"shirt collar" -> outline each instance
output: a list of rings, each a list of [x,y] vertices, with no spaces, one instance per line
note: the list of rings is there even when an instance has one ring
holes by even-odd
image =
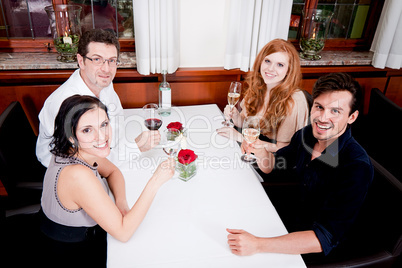
[[[340,136],[325,149],[320,156],[316,159],[329,165],[335,167],[337,166],[339,162],[338,155],[339,153],[345,145],[347,141],[351,138],[351,129],[349,124],[344,133]],[[315,144],[318,140],[313,136],[311,123],[304,130],[303,141],[306,145],[305,146],[306,150],[311,154]]]

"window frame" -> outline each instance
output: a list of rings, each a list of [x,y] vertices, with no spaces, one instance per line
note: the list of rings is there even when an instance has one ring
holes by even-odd
[[[370,5],[369,13],[368,13],[367,17],[370,18],[367,22],[367,26],[366,24],[364,34],[363,38],[355,39],[335,38],[326,40],[324,50],[346,50],[367,51],[369,50],[376,31],[376,27],[378,24],[381,14],[381,13],[385,0],[374,0]],[[312,9],[316,8],[318,4],[318,0],[306,0],[304,10],[308,9]],[[299,43],[298,39],[289,40],[295,47],[299,49]]]
[[[33,39],[28,37],[27,38],[13,39],[0,39],[0,52],[4,52],[8,53],[15,52],[57,52],[54,46],[52,38],[37,38]],[[124,39],[119,39],[120,47],[120,52],[131,52],[135,50],[135,38],[126,38]],[[53,5],[62,4],[67,4],[68,0],[52,0]],[[2,16],[0,16],[1,23],[2,21]]]
[[[370,49],[371,43],[374,37],[376,26],[378,23],[385,0],[372,1],[368,15],[369,19],[365,29],[363,38],[357,39],[327,39],[324,50],[355,50],[366,51]],[[0,39],[0,52],[56,52],[51,38],[38,38],[34,39],[28,38],[23,38],[19,39]],[[122,53],[123,52],[135,51],[135,38],[128,38],[126,39],[119,39]],[[305,5],[305,9],[310,8],[314,8],[317,6],[318,0],[306,0]],[[68,0],[52,0],[53,4],[66,4]],[[299,49],[299,43],[297,39],[290,40],[295,47]]]

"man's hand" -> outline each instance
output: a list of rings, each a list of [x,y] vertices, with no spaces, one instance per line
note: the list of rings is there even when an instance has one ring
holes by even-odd
[[[152,131],[145,131],[140,134],[135,140],[135,141],[141,152],[145,152],[153,148],[157,145],[158,145],[161,139],[161,136],[158,130],[154,130]]]
[[[251,234],[243,230],[233,229],[226,229],[229,233],[228,238],[228,243],[231,250],[233,254],[245,256],[252,255],[259,252],[259,249],[258,238]]]

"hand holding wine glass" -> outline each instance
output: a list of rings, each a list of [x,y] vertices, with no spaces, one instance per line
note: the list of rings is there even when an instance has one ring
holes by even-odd
[[[245,140],[248,144],[251,144],[255,142],[258,138],[260,134],[260,118],[256,116],[250,116],[245,118],[243,124],[242,129],[242,133]],[[256,158],[254,155],[250,154],[247,151],[247,153],[241,156],[241,160],[245,162],[253,163],[256,162]]]
[[[241,89],[242,85],[240,82],[232,82],[228,91],[228,105],[231,111],[238,102],[240,98],[241,93]],[[235,125],[227,118],[224,119],[226,120],[222,122],[223,125],[228,127],[232,127]]]

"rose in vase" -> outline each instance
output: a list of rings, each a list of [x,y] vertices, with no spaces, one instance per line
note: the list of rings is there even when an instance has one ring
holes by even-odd
[[[184,181],[187,181],[196,175],[197,170],[196,169],[196,164],[195,160],[199,157],[194,153],[194,151],[187,149],[182,149],[178,154],[178,162],[176,168],[179,173],[179,178]]]
[[[181,135],[186,136],[185,134],[185,130],[181,122],[172,122],[167,125],[167,139],[171,141],[175,141],[174,140]]]

